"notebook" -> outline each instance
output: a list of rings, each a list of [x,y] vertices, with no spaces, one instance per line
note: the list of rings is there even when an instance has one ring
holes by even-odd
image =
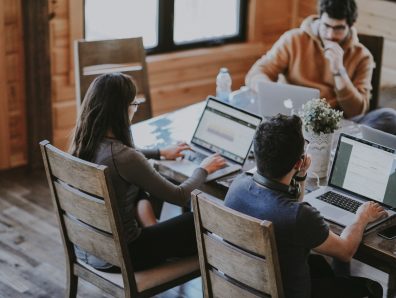
[[[368,200],[379,202],[385,209],[389,216],[395,215],[395,211],[391,209],[396,207],[396,160],[395,149],[389,148],[375,143],[342,133],[339,139],[329,179],[328,186],[322,187],[306,195],[304,200],[320,211],[321,215],[326,219],[342,226],[346,226],[354,222],[356,209],[363,203]],[[366,231],[383,222],[389,218],[385,218],[378,221],[371,223],[366,227]]]
[[[262,120],[262,117],[240,109],[219,100],[213,97],[208,97],[203,111],[195,131],[189,144],[194,151],[185,151],[185,156],[183,160],[170,161],[164,160],[159,162],[173,171],[181,174],[189,178],[199,165],[203,159],[216,152],[220,153],[226,160],[226,166],[208,176],[206,181],[211,181],[237,171],[241,169],[248,155],[256,129]]]
[[[274,116],[279,113],[287,115],[297,114],[303,104],[314,98],[320,98],[320,91],[316,89],[287,84],[270,82],[259,82],[258,86],[257,109],[262,116]]]
[[[378,144],[391,148],[396,149],[396,136],[379,130],[373,128],[365,125],[362,125],[361,127],[363,139],[365,139]]]

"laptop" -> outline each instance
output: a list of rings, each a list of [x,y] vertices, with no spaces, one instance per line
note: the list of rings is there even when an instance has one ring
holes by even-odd
[[[257,110],[261,116],[274,116],[280,113],[286,115],[290,115],[297,114],[302,107],[303,104],[314,98],[320,98],[320,91],[317,89],[280,83],[268,82],[258,82],[257,103]]]
[[[361,125],[362,136],[364,140],[365,139],[378,144],[391,148],[396,149],[396,136],[373,128],[365,125]]]
[[[226,160],[226,166],[208,176],[206,181],[211,181],[242,169],[250,149],[256,129],[262,120],[262,117],[240,109],[209,96],[195,131],[189,144],[194,151],[185,151],[185,159],[173,161],[163,160],[159,162],[173,171],[181,174],[187,177],[191,176],[202,160],[216,152],[220,153]]]
[[[366,228],[366,232],[372,228],[383,222],[396,213],[391,209],[396,207],[396,158],[395,149],[389,148],[375,143],[342,133],[339,138],[334,160],[332,166],[328,186],[321,187],[305,196],[304,201],[309,203],[319,211],[325,219],[345,227],[354,222],[356,209],[366,201],[371,200],[380,203],[385,209],[390,216],[369,224]]]

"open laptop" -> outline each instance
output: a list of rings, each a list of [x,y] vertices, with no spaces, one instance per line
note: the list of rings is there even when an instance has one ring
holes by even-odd
[[[195,169],[198,167],[202,160],[216,152],[220,153],[228,162],[225,167],[207,176],[206,181],[210,181],[237,171],[241,169],[248,155],[256,129],[262,120],[262,117],[240,109],[220,101],[213,97],[208,97],[206,104],[190,143],[190,145],[193,151],[185,151],[185,156],[183,160],[169,161],[159,161],[173,171],[181,174],[190,177]]]
[[[259,82],[258,84],[257,109],[262,116],[274,116],[280,113],[286,115],[296,114],[306,102],[314,98],[320,98],[320,91],[317,89],[280,83],[268,82]]]
[[[395,149],[389,148],[375,143],[342,133],[339,139],[338,144],[329,179],[328,186],[322,187],[306,195],[304,200],[320,211],[321,215],[326,219],[342,226],[346,226],[354,222],[356,209],[363,203],[368,200],[379,202],[386,210],[389,216],[393,216],[396,212],[392,210],[396,205],[396,158]],[[368,225],[366,231],[388,219],[385,218]]]
[[[391,148],[396,149],[396,136],[373,128],[365,125],[361,125],[362,136],[364,140],[365,139],[378,144]]]

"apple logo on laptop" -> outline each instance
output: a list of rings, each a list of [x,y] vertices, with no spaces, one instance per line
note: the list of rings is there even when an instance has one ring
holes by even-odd
[[[288,109],[293,109],[293,103],[292,99],[288,98],[289,99],[285,99],[283,102],[284,107]]]

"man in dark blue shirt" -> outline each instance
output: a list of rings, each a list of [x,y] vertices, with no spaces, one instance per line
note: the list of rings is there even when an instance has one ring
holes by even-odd
[[[306,155],[304,145],[305,141],[302,134],[302,124],[299,117],[278,115],[263,123],[259,126],[254,139],[254,154],[256,159],[257,171],[254,175],[244,174],[235,179],[228,192],[225,201],[225,205],[231,208],[254,217],[271,221],[274,225],[275,235],[284,290],[287,297],[382,297],[382,288],[380,284],[365,278],[355,277],[339,277],[335,275],[326,260],[321,255],[310,255],[311,250],[337,258],[345,262],[350,261],[361,241],[365,226],[370,222],[384,216],[385,212],[381,206],[375,203],[365,203],[357,210],[357,219],[355,223],[346,227],[340,236],[330,231],[328,226],[318,211],[307,203],[302,202],[303,197],[306,172],[311,162],[310,157]]]

